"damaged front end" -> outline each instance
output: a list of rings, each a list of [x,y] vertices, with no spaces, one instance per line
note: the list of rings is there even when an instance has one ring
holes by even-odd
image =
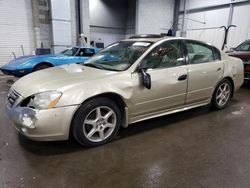
[[[68,139],[71,120],[75,112],[78,107],[78,105],[67,106],[63,107],[55,107],[62,94],[56,91],[52,91],[41,93],[36,94],[26,98],[23,97],[18,93],[14,90],[11,90],[7,96],[6,107],[6,112],[9,117],[13,123],[15,127],[20,133],[33,140],[42,141],[64,140]]]
[[[22,107],[17,105],[18,104],[23,100],[22,96],[14,90],[10,90],[9,94],[7,95],[6,108],[6,112],[9,117],[13,122],[18,130],[22,132],[26,132],[26,129],[34,129],[37,121],[36,114],[37,114],[39,110],[26,107]]]
[[[7,106],[6,105],[6,110],[7,114],[9,117],[13,122],[16,128],[23,133],[27,132],[27,129],[35,129],[36,127],[37,118],[36,116],[39,110],[31,109],[32,108],[22,107],[10,108]]]

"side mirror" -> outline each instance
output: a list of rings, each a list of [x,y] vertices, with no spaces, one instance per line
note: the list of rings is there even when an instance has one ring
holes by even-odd
[[[151,89],[151,78],[150,74],[149,74],[145,71],[147,71],[147,68],[139,68],[139,72],[143,73],[142,74],[142,85],[148,89]]]

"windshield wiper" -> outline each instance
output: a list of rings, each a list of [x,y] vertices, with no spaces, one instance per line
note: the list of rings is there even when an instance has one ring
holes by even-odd
[[[105,68],[97,64],[93,63],[85,63],[87,64],[83,64],[83,66],[86,66],[95,68],[102,69],[102,70]]]

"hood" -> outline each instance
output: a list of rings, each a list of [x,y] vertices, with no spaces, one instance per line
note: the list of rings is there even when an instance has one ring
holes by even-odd
[[[229,52],[228,55],[231,56],[240,58],[244,61],[246,61],[250,60],[250,52],[246,51],[232,51],[234,52]]]
[[[51,68],[35,72],[23,77],[16,81],[12,87],[13,89],[24,97],[28,97],[29,96],[40,92],[49,91],[55,90],[64,92],[65,90],[69,90],[74,87],[76,87],[80,84],[83,84],[84,82],[88,83],[92,81],[96,81],[97,79],[101,79],[112,75],[117,74],[117,72],[98,69],[76,64],[68,64],[70,65],[65,65]]]
[[[33,60],[37,58],[41,59],[40,58],[54,57],[57,55],[53,54],[49,54],[47,55],[32,55],[22,56],[15,59],[11,61],[7,64],[5,65],[10,66],[11,66],[15,67],[19,65],[27,62],[31,60]]]

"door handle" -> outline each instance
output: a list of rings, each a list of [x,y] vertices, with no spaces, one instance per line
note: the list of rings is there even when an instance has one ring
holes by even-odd
[[[222,68],[220,66],[217,70],[218,72],[222,70]]]
[[[182,81],[187,79],[187,74],[179,76],[178,81]]]

